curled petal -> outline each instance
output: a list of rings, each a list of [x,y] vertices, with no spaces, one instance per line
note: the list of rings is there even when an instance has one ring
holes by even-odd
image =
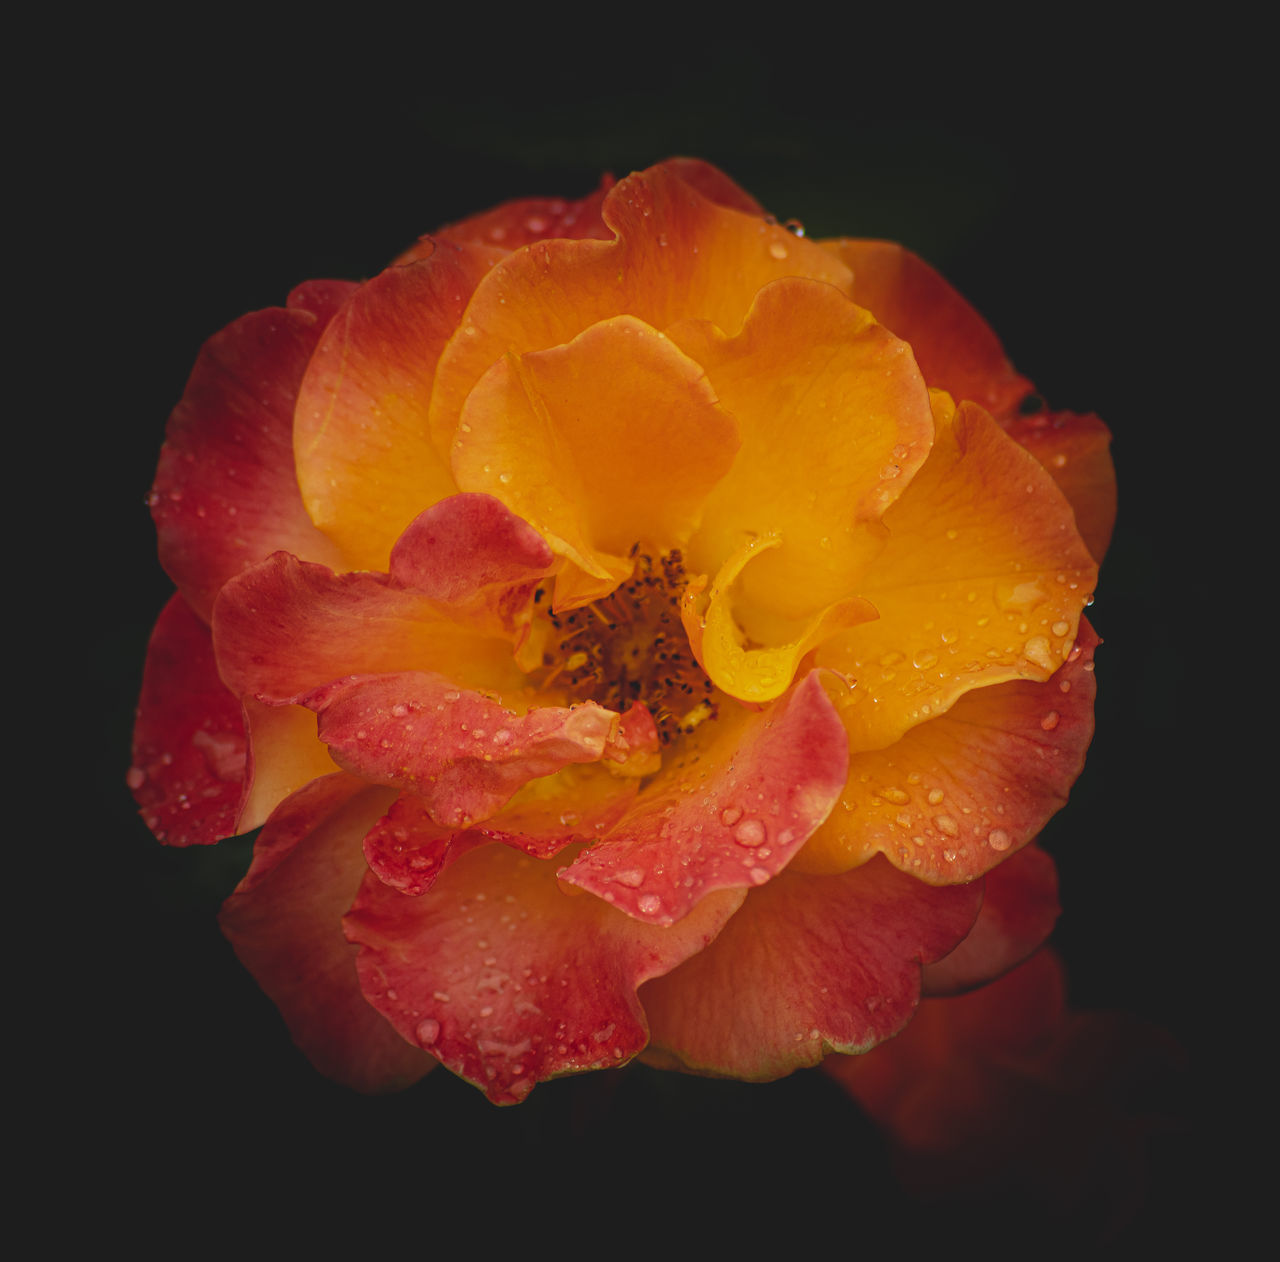
[[[879,861],[837,877],[810,877],[787,872],[750,895],[712,945],[674,971],[648,984],[641,995],[653,1030],[651,1059],[701,1072],[752,1080],[771,1080],[820,1061],[828,1051],[862,1052],[901,1030],[915,1009],[920,993],[920,967],[951,949],[973,923],[981,900],[980,885],[934,890]]]
[[[705,613],[697,615],[697,598],[682,600],[681,614],[693,651],[710,679],[729,695],[748,702],[761,703],[776,699],[791,685],[800,661],[810,650],[842,631],[879,616],[874,605],[858,596],[837,601],[808,618],[774,623],[771,629],[784,642],[761,645],[751,644],[738,622],[735,580],[756,557],[782,544],[781,538],[750,539],[721,568],[707,598]]]
[[[892,242],[843,238],[822,243],[854,271],[853,300],[871,311],[879,322],[910,344],[928,385],[945,391],[958,400],[972,400],[1002,423],[1012,418],[1020,402],[1032,390],[1031,383],[1012,368],[996,335],[976,310],[934,269],[913,253]]]
[[[1001,863],[1032,839],[1063,804],[1080,771],[1093,730],[1093,652],[1099,640],[1086,620],[1081,620],[1079,638],[1067,661],[1050,680],[1011,682],[966,693],[947,714],[916,726],[897,742],[882,750],[853,753],[847,782],[838,804],[795,861],[796,869],[814,873],[843,871],[882,851],[895,865],[929,883],[944,884],[971,880]]]
[[[403,267],[390,268],[354,291],[322,337],[297,391],[292,438],[297,481],[311,521],[339,545],[353,568],[385,570],[392,545],[417,513],[456,490],[447,465],[429,441],[426,420],[438,356],[455,327],[477,283],[501,254],[482,246],[441,243],[430,257]]]
[[[313,282],[291,294],[290,309],[274,308],[246,315],[209,339],[202,349],[183,396],[171,415],[150,501],[157,528],[161,563],[194,609],[207,622],[219,588],[232,577],[279,549],[336,567],[342,554],[310,521],[299,493],[292,460],[293,406],[303,374],[329,317],[329,296],[341,282]]]
[[[656,554],[680,545],[691,535],[707,493],[728,468],[738,447],[737,427],[718,405],[701,367],[658,331],[626,315],[594,325],[565,346],[497,360],[468,397],[453,448],[453,468],[460,487],[496,495],[541,532],[574,567],[557,578],[556,603],[561,609],[606,595],[631,572],[630,552],[636,544]]]
[[[817,649],[817,660],[858,682],[844,700],[842,714],[854,751],[885,747],[916,724],[939,715],[970,689],[1014,679],[1046,680],[1070,654],[1082,609],[1092,594],[1098,569],[1076,531],[1072,510],[1040,464],[973,404],[961,404],[952,415],[944,395],[939,400],[937,437],[928,461],[883,519],[890,536],[858,589],[875,606],[881,617],[842,633]]]
[[[522,1100],[537,1080],[626,1062],[643,1047],[649,1034],[635,988],[703,949],[741,902],[742,893],[724,891],[707,899],[679,925],[667,929],[639,923],[596,899],[563,892],[555,879],[556,862],[540,862],[500,844],[480,847],[453,863],[422,898],[405,898],[368,875],[345,923],[348,937],[361,946],[358,966],[365,995],[407,1039],[483,1089],[495,1104]]]
[[[1032,844],[994,868],[985,877],[982,909],[971,931],[951,953],[925,968],[923,979],[924,994],[932,997],[958,994],[991,981],[1019,965],[1043,945],[1052,930],[1060,912],[1056,866],[1049,853]]]
[[[436,822],[459,830],[493,815],[530,779],[551,774],[571,763],[598,762],[605,754],[619,717],[590,701],[575,707],[539,707],[521,715],[474,691],[460,691],[452,681],[440,675],[415,672],[336,681],[310,693],[302,701],[319,715],[318,732],[340,765],[375,782],[404,787],[423,799]]]
[[[342,934],[341,919],[366,872],[358,840],[387,806],[388,792],[339,773],[308,785],[274,813],[258,838],[250,871],[224,905],[219,922],[240,959],[279,1008],[295,1042],[322,1074],[365,1092],[397,1090],[410,1085],[433,1067],[433,1059],[406,1043],[365,1001],[356,975],[355,951]]]
[[[776,538],[780,546],[755,560],[742,576],[740,600],[791,618],[806,618],[856,590],[855,581],[882,546],[881,532],[866,530],[906,488],[933,445],[934,426],[928,393],[909,348],[828,283],[792,277],[771,282],[756,295],[741,331],[731,338],[704,321],[675,326],[670,335],[703,369],[721,404],[736,418],[743,444],[730,472],[716,484],[703,510],[702,524],[686,553],[691,570],[715,575],[746,538]]]
[[[710,744],[647,786],[633,809],[595,846],[583,852],[559,874],[563,880],[595,894],[637,919],[662,926],[676,923],[714,890],[748,888],[766,883],[783,868],[836,802],[848,768],[843,729],[816,671],[811,673],[784,699],[767,710],[722,716]]]
[[[126,778],[148,826],[160,841],[179,846],[214,843],[235,833],[236,814],[245,778],[245,731],[238,700],[218,678],[210,632],[179,593],[173,595],[159,616],[149,645],[133,737],[132,765]]]
[[[1035,456],[1052,477],[1071,505],[1079,532],[1094,559],[1101,562],[1109,544],[1116,517],[1117,495],[1115,472],[1109,451],[1111,434],[1105,424],[1097,416],[1045,411],[1031,416],[1020,416],[1006,425],[1006,432]]]
[[[508,353],[520,355],[566,344],[593,325],[620,315],[632,315],[659,331],[683,319],[708,319],[731,334],[738,331],[756,293],[771,280],[796,274],[830,282],[849,292],[850,270],[828,251],[766,220],[715,204],[666,167],[658,166],[619,181],[606,196],[602,215],[617,237],[611,241],[542,241],[509,255],[484,278],[439,363],[431,406],[431,431],[438,450],[449,452],[467,395],[488,369]]]

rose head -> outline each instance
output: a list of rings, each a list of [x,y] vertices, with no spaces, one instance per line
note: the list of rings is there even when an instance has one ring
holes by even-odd
[[[886,242],[809,240],[778,225],[724,175],[699,162],[676,159],[604,187],[582,201],[518,201],[439,231],[367,283],[307,282],[280,308],[244,316],[208,342],[170,422],[151,501],[163,564],[177,586],[150,643],[129,778],[149,827],[169,845],[200,844],[261,827],[251,868],[223,909],[223,929],[322,1072],[365,1091],[406,1086],[440,1061],[502,1103],[522,1099],[537,1080],[631,1060],[745,1079],[773,1079],[834,1052],[862,1053],[901,1029],[924,994],[965,990],[1006,972],[1043,941],[1057,912],[1053,863],[1030,843],[1078,776],[1092,725],[1094,635],[1083,619],[1115,508],[1106,430],[1096,418],[1045,411],[976,312],[920,259]]]

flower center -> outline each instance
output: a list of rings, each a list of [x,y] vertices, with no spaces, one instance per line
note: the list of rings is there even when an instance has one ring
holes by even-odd
[[[541,685],[561,687],[579,700],[589,700],[622,713],[638,700],[649,710],[664,746],[718,714],[713,686],[691,651],[680,616],[680,596],[687,580],[680,551],[674,550],[656,559],[636,552],[632,576],[607,597],[571,611],[546,614],[552,629],[543,654],[543,664],[551,671]],[[539,590],[536,600],[545,600],[545,591]]]

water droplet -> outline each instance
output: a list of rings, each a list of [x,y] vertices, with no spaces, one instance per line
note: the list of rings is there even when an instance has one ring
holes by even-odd
[[[1041,728],[1046,731],[1051,731],[1057,727],[1060,719],[1060,714],[1056,711],[1050,711],[1042,717],[1040,724]]]
[[[988,843],[993,850],[998,851],[1004,851],[1008,849],[1011,844],[1011,837],[1005,830],[997,828],[993,830],[988,834],[987,839]]]
[[[930,805],[936,805],[942,802],[945,795],[943,791],[935,788],[928,793],[927,799]]]
[[[892,803],[902,805],[910,801],[910,795],[902,789],[892,786],[875,790],[877,795]]]
[[[1055,636],[1065,636],[1070,631],[1070,624],[1064,620],[1055,621],[1050,629]]]
[[[621,884],[634,888],[640,886],[644,879],[644,871],[639,869],[630,869],[614,873],[613,880]]]
[[[742,821],[733,832],[734,839],[738,844],[749,847],[755,847],[761,845],[767,838],[766,830],[763,822],[757,819],[749,818]]]
[[[431,1018],[426,1018],[417,1024],[415,1031],[415,1036],[420,1044],[424,1046],[432,1045],[437,1041],[440,1031],[440,1024],[438,1020]]]
[[[651,915],[657,912],[661,906],[661,901],[659,897],[651,893],[640,895],[637,901],[638,910],[647,915]]]
[[[767,870],[760,867],[755,867],[750,870],[749,874],[750,878],[755,885],[761,885],[767,882],[770,878],[770,874]]]
[[[135,766],[131,766],[126,773],[126,784],[132,790],[137,790],[146,782],[146,774],[142,769]]]
[[[722,824],[727,827],[732,827],[742,816],[742,809],[735,807],[728,807],[723,810],[720,817]]]
[[[937,654],[927,650],[921,650],[913,655],[913,665],[919,669],[925,669],[937,663]]]
[[[786,259],[788,254],[785,244],[774,240],[769,246],[769,253],[774,259],[781,260]]]
[[[940,831],[949,836],[957,836],[959,833],[959,828],[954,818],[946,814],[939,814],[933,818],[933,822]]]

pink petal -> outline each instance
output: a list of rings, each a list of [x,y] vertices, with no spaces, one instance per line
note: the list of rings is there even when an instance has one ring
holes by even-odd
[[[708,949],[645,988],[642,998],[651,1023],[653,1052],[646,1059],[683,1066],[694,1071],[751,1080],[770,1080],[818,1062],[828,1051],[862,1052],[899,1031],[911,1017],[920,994],[920,965],[937,959],[962,937],[974,921],[982,897],[980,884],[935,889],[899,872],[881,857],[840,876],[814,877],[786,873],[749,895],[744,905]]]
[[[643,791],[635,807],[599,844],[584,852],[560,874],[564,880],[598,895],[636,919],[663,926],[677,922],[711,891],[761,885],[779,872],[831,810],[849,770],[845,732],[816,672],[812,672],[772,708],[758,712],[742,710],[717,720],[714,743],[697,758],[687,761]]]
[[[219,588],[230,578],[279,549],[334,566],[341,560],[336,548],[313,525],[304,508],[295,475],[292,438],[294,406],[303,373],[321,335],[339,282],[317,282],[294,292],[293,300],[313,307],[274,308],[246,315],[209,339],[201,351],[182,398],[171,415],[150,501],[158,533],[161,564],[198,614],[207,621]]]
[[[240,703],[218,678],[209,628],[198,618],[180,594],[173,595],[159,616],[149,645],[133,738],[133,763],[126,778],[147,823],[158,839],[172,845],[208,844],[234,834],[237,810],[245,777],[245,736]]]
[[[540,862],[501,845],[478,847],[450,866],[421,898],[406,898],[368,875],[345,922],[349,938],[362,946],[357,966],[368,999],[406,1037],[485,1090],[495,1104],[523,1100],[535,1082],[562,1074],[622,1064],[644,1047],[648,1032],[635,988],[704,948],[740,903],[742,894],[726,892],[710,897],[677,927],[661,928],[640,924],[596,899],[562,891],[555,878],[555,862]]]
[[[459,829],[494,815],[528,780],[554,773],[569,764],[600,761],[619,716],[590,701],[574,707],[539,707],[521,715],[477,692],[460,689],[444,676],[417,672],[339,680],[305,696],[302,702],[319,715],[319,734],[341,766],[378,783],[400,785],[423,799],[436,822]]]
[[[239,957],[280,1010],[295,1042],[322,1074],[364,1092],[395,1090],[410,1085],[434,1066],[430,1057],[406,1043],[365,1001],[357,979],[354,948],[344,939],[340,920],[366,872],[359,839],[388,806],[388,794],[340,773],[309,784],[274,813],[258,838],[252,868],[224,905],[220,924]]]
[[[325,567],[306,563],[280,552],[229,583],[220,596],[214,616],[214,638],[222,676],[235,692],[277,702],[292,702],[320,686],[351,674],[373,674],[409,670],[439,670],[467,686],[521,687],[525,679],[513,664],[510,636],[485,638],[472,628],[453,621],[439,603],[413,589],[399,587],[384,575],[360,572],[337,575]]]
[[[541,535],[498,500],[485,494],[457,494],[436,504],[419,515],[404,532],[391,550],[389,571],[393,580],[449,607],[450,614],[456,621],[471,620],[487,630],[511,630],[530,605],[538,581],[548,575],[556,558]]]
[[[363,851],[370,870],[385,884],[403,894],[416,897],[426,892],[445,868],[475,846],[485,844],[489,839],[478,832],[458,830],[440,825],[433,820],[421,799],[402,793],[383,817],[373,825],[363,839]]]
[[[958,994],[991,981],[1019,965],[1046,941],[1060,912],[1056,866],[1047,852],[1032,844],[987,873],[982,910],[969,934],[952,952],[924,969],[923,988],[927,997]]]

